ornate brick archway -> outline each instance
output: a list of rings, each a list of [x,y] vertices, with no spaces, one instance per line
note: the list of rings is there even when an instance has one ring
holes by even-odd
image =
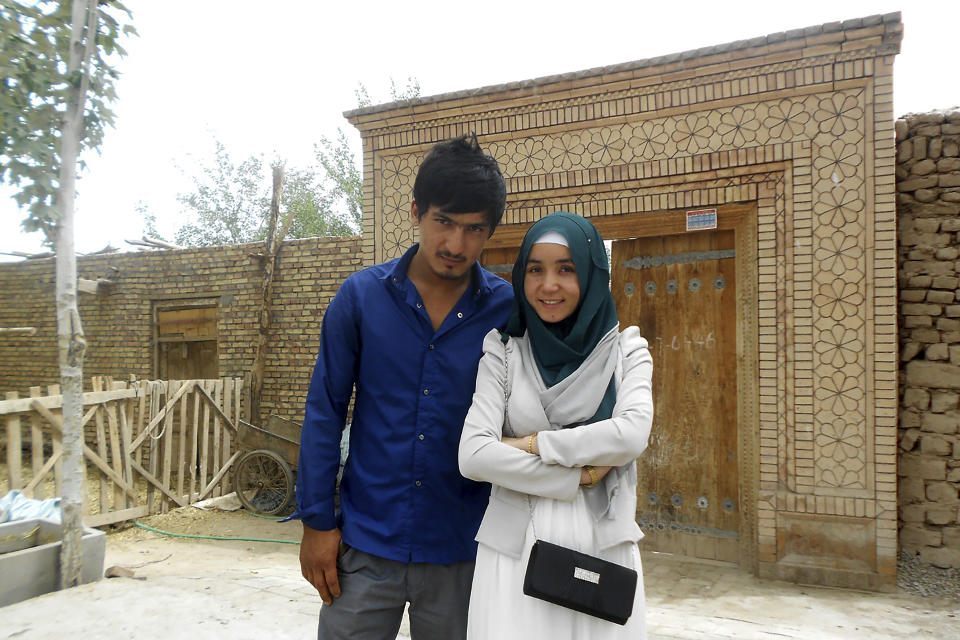
[[[903,30],[898,13],[808,28],[691,52],[564,75],[362,109],[346,114],[363,135],[365,179],[364,249],[368,263],[394,257],[415,239],[407,222],[415,169],[433,142],[473,131],[504,169],[510,194],[504,224],[487,246],[511,247],[529,223],[558,208],[593,218],[609,238],[633,237],[639,225],[669,228],[671,217],[690,209],[749,203],[755,207],[748,271],[755,295],[738,337],[739,375],[750,383],[740,389],[740,426],[743,449],[740,500],[749,502],[750,525],[739,562],[757,573],[799,581],[872,588],[894,585],[896,567],[896,440],[897,396],[896,273],[892,67]]]

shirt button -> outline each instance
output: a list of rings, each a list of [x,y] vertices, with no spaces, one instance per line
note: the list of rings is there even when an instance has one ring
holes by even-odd
[[[416,484],[417,487],[421,487],[422,486],[422,482],[419,480],[417,480],[415,484]]]
[[[457,316],[460,320],[461,319],[463,318],[463,314],[462,312],[458,312]]]
[[[419,302],[418,301],[417,305],[416,305],[418,309],[423,307],[423,304]]]
[[[430,392],[429,389],[424,389],[423,391],[423,395],[428,396]]]
[[[430,350],[434,350],[435,349],[435,345],[432,343],[428,345],[428,349]]]
[[[421,441],[423,441],[425,438],[424,434],[420,433],[422,434],[419,434],[418,439]]]

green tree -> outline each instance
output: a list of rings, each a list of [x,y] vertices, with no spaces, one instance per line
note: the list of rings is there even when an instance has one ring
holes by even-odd
[[[265,223],[270,201],[269,178],[265,171],[265,164],[261,156],[251,156],[236,164],[220,140],[215,140],[215,150],[212,164],[202,166],[199,174],[193,177],[194,189],[191,193],[178,195],[179,202],[192,213],[192,220],[179,228],[174,239],[179,244],[189,246],[205,246],[251,242],[264,239]]]
[[[68,51],[71,34],[71,2],[67,0],[3,0],[0,4],[0,156],[0,180],[14,186],[17,204],[27,212],[21,226],[27,231],[43,230],[48,246],[54,243],[57,214],[55,208],[60,179],[62,124],[70,91],[84,85],[86,98],[82,106],[82,120],[79,130],[79,151],[99,149],[105,129],[114,123],[114,115],[109,105],[116,98],[115,85],[118,73],[114,65],[126,53],[120,44],[122,37],[136,34],[132,26],[121,24],[118,18],[129,17],[129,11],[118,1],[110,0],[93,3],[98,10],[95,32],[84,69],[69,69]]]
[[[190,213],[192,220],[179,228],[174,240],[180,245],[199,246],[256,242],[266,238],[272,184],[263,155],[253,155],[237,164],[220,141],[216,141],[213,162],[204,166],[193,177],[193,191],[177,196],[180,202]],[[335,139],[322,138],[314,147],[314,164],[301,168],[284,166],[284,180],[280,198],[281,218],[294,214],[285,237],[292,238],[359,234],[362,224],[363,178],[346,133],[339,128]],[[402,88],[391,77],[389,92],[392,101],[417,98],[420,94],[420,83],[412,76]],[[355,92],[359,107],[369,106],[371,102],[367,88],[361,83]]]
[[[213,162],[203,166],[193,178],[193,191],[178,196],[178,200],[190,213],[192,219],[178,229],[175,239],[178,244],[189,246],[207,246],[261,241],[265,238],[271,193],[269,169],[262,155],[252,155],[238,163],[220,141],[216,141]],[[362,186],[361,177],[345,134],[341,131],[335,142],[324,138],[314,147],[315,163],[305,168],[285,167],[285,176],[280,201],[282,219],[292,212],[293,218],[286,237],[338,236],[359,233],[362,212]]]
[[[34,1],[6,0],[0,7],[0,73],[0,179],[14,186],[18,203],[29,210],[23,226],[28,230],[42,230],[55,247],[57,342],[62,398],[62,418],[51,417],[62,433],[63,480],[61,494],[63,531],[60,555],[60,587],[79,585],[81,574],[82,503],[85,474],[83,464],[83,364],[86,342],[77,307],[77,279],[74,243],[74,204],[77,167],[84,149],[97,148],[113,116],[107,104],[115,98],[113,83],[117,75],[107,59],[124,53],[116,42],[122,33],[132,33],[132,28],[121,27],[110,11],[127,11],[120,3],[108,0]]]

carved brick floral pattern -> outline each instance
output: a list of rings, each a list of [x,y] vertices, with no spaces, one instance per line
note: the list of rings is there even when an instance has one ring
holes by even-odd
[[[760,127],[760,123],[757,118],[755,110],[737,106],[721,115],[721,120],[716,132],[720,133],[722,144],[737,147],[746,146],[756,140],[757,131]]]
[[[609,128],[603,128],[595,130],[586,146],[587,153],[589,153],[593,162],[600,166],[604,166],[619,162],[622,156],[622,152],[626,144],[619,129]]]
[[[814,206],[814,212],[819,216],[821,221],[837,229],[845,229],[849,232],[850,230],[848,226],[859,222],[861,214],[864,208],[864,202],[859,188],[847,189],[843,185],[821,193],[819,198]]]
[[[691,154],[699,153],[707,149],[714,131],[705,115],[695,113],[684,116],[678,119],[672,139],[676,144],[677,150]]]
[[[542,136],[535,138],[528,138],[517,141],[515,152],[515,169],[518,174],[527,175],[542,172],[544,168],[544,162],[547,156]]]
[[[817,436],[816,440],[820,453],[841,463],[850,459],[858,459],[863,446],[863,436],[858,425],[852,424],[842,417],[838,417],[825,422],[823,431]]]
[[[817,358],[814,374],[814,397],[815,481],[821,487],[842,489],[861,489],[866,487],[865,414],[865,365],[866,325],[864,318],[866,299],[864,253],[866,219],[863,138],[863,110],[860,92],[839,92],[825,97],[811,97],[806,100],[813,113],[814,138],[812,147],[814,232],[813,256],[817,267],[814,271],[814,348]]]
[[[820,408],[824,411],[831,412],[836,416],[843,416],[849,413],[860,414],[860,405],[863,399],[864,393],[858,376],[848,375],[842,371],[836,371],[831,376],[823,378],[815,391],[815,398],[820,402]]]
[[[806,124],[810,119],[810,115],[803,101],[797,101],[786,99],[769,106],[769,115],[764,119],[763,124],[768,130],[771,139],[789,139],[800,135],[804,132]]]
[[[412,244],[414,236],[410,225],[391,224],[383,228],[383,243],[384,259],[391,259],[400,256]]]
[[[865,441],[862,424],[853,422],[846,416],[824,421],[821,429],[814,439],[817,449],[816,461],[818,481],[827,486],[841,488],[862,488],[865,484],[863,477],[865,462],[864,447]]]
[[[555,169],[569,170],[581,167],[583,163],[582,157],[587,148],[581,143],[581,137],[579,132],[567,132],[553,140],[549,153]]]
[[[855,365],[854,369],[858,369],[860,357],[863,349],[863,342],[858,331],[836,323],[826,331],[821,332],[819,342],[815,344],[815,349],[819,356],[821,363],[840,369],[848,365]]]
[[[831,318],[836,321],[840,321],[849,316],[859,315],[859,306],[865,301],[859,283],[847,282],[838,279],[830,282],[821,284],[813,300],[823,316]]]
[[[383,159],[381,173],[383,184],[396,187],[410,182],[415,174],[413,168],[410,163],[411,158],[408,154],[404,156],[390,156]]]
[[[858,171],[862,169],[863,159],[859,149],[859,144],[848,143],[841,140],[835,140],[829,145],[820,148],[813,161],[814,167],[818,172],[820,178],[833,181],[835,185],[840,179],[858,178]]]
[[[663,154],[670,137],[662,122],[649,120],[644,121],[633,127],[633,134],[629,140],[629,146],[632,150],[636,160],[650,160]]]
[[[496,160],[504,174],[508,178],[512,176],[511,169],[513,165],[512,160],[513,149],[515,148],[515,141],[505,141],[501,142],[480,143],[485,152]]]
[[[819,129],[821,133],[828,133],[834,136],[840,136],[849,131],[856,131],[863,117],[863,110],[860,106],[858,95],[838,92],[819,100],[819,107],[813,116],[819,123]]]
[[[409,227],[410,204],[412,200],[412,185],[403,184],[402,186],[385,191],[382,203],[382,210],[383,248],[385,259],[396,257],[400,255],[412,241],[413,235]]]
[[[836,230],[831,235],[819,238],[819,245],[814,254],[815,258],[819,263],[823,271],[828,271],[837,276],[841,275],[860,266],[859,261],[864,252],[859,245],[859,240],[857,236],[848,235],[842,231]]]

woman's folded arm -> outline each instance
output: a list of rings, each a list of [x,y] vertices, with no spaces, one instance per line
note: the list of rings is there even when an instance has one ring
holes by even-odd
[[[540,457],[501,442],[506,402],[504,392],[506,382],[504,361],[505,349],[498,331],[493,330],[486,336],[483,347],[484,354],[479,364],[477,382],[472,405],[465,419],[458,454],[459,467],[462,475],[473,480],[493,483],[516,491],[555,499],[570,500],[575,499],[581,478],[581,470],[575,465],[550,464]]]

